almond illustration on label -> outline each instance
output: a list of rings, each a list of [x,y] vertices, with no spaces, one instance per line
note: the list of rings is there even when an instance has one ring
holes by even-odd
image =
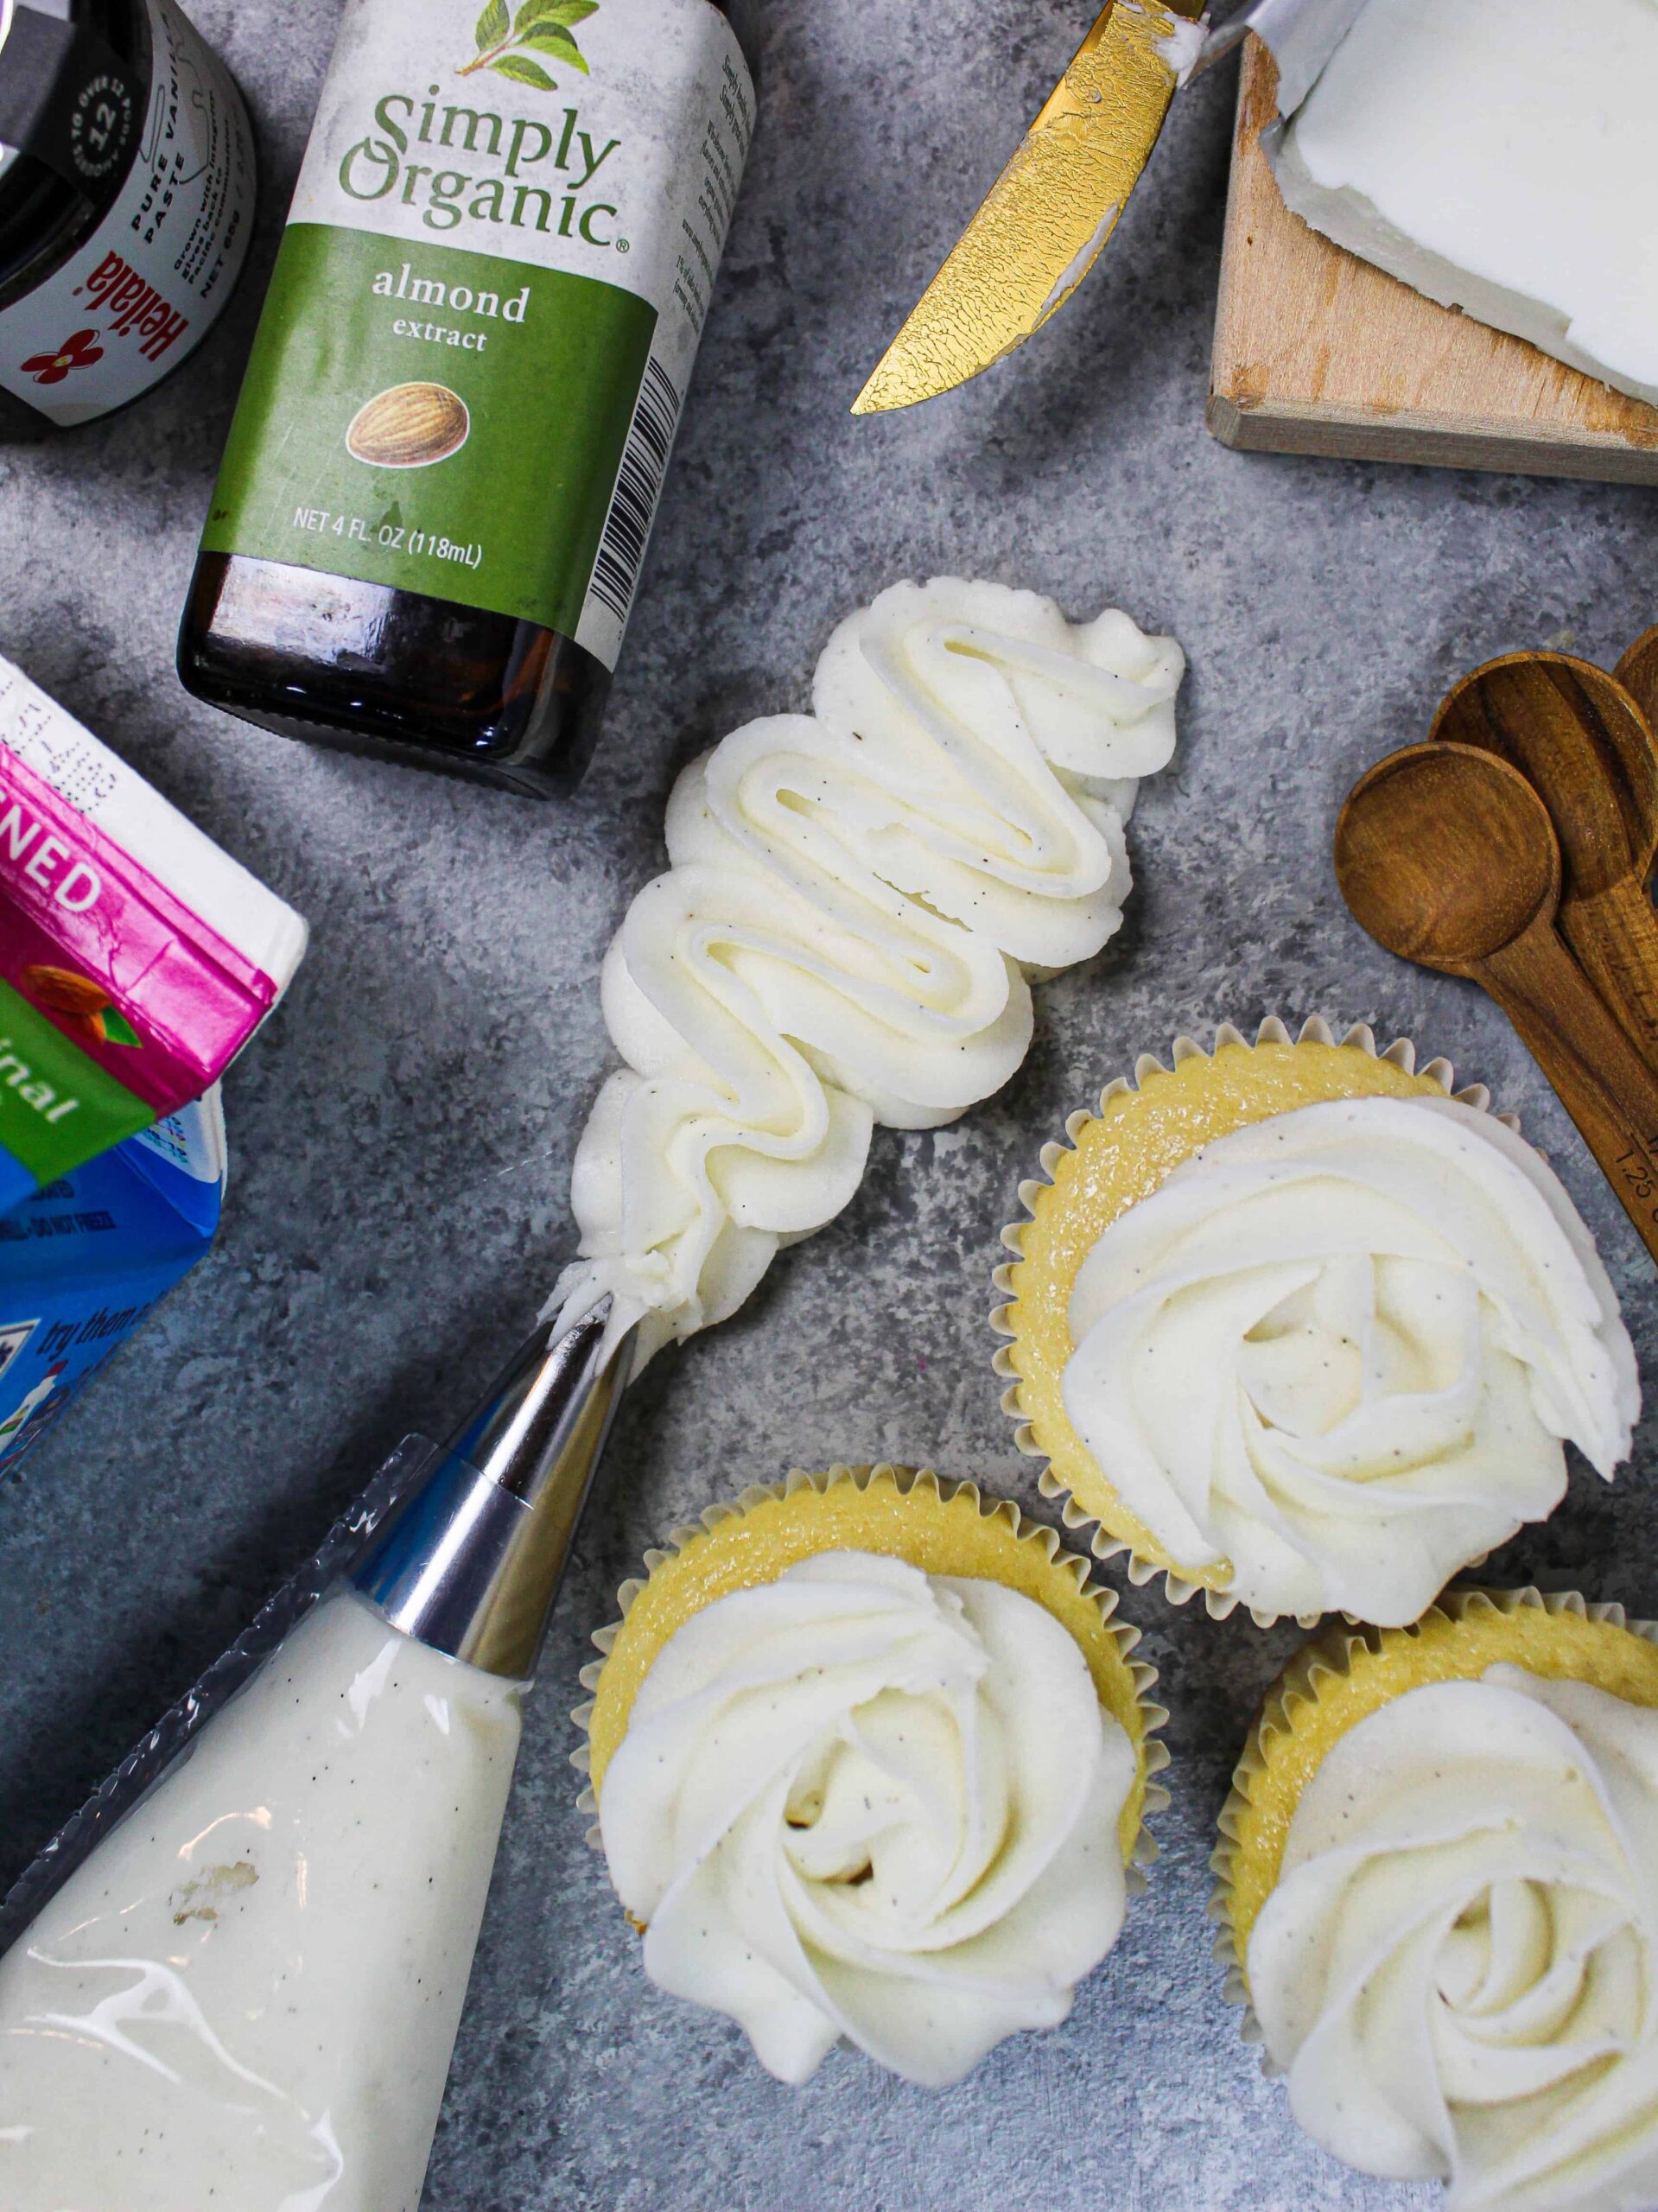
[[[408,468],[429,466],[450,457],[466,443],[470,429],[469,411],[460,396],[447,387],[430,382],[410,382],[391,387],[371,398],[359,410],[347,431],[346,443],[353,458],[375,467]]]
[[[66,1014],[89,1016],[100,1013],[110,1002],[106,990],[94,981],[77,972],[51,965],[37,964],[25,967],[19,980],[27,995],[41,1007]]]
[[[18,983],[26,998],[55,1015],[59,1027],[77,1042],[137,1046],[141,1039],[98,983],[80,973],[47,964],[31,964],[22,970]]]

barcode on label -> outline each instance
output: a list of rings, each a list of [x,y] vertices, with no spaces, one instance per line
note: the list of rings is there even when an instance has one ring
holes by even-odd
[[[619,623],[625,623],[641,567],[682,405],[681,395],[658,361],[653,358],[648,361],[595,563],[590,588],[592,595],[607,607]]]

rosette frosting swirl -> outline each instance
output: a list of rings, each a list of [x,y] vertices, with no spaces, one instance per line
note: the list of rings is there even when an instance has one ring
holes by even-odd
[[[613,1291],[622,1319],[644,1315],[643,1353],[726,1318],[747,1296],[778,1249],[832,1219],[859,1186],[873,1124],[919,1128],[943,1124],[1001,1086],[1020,1065],[1032,1033],[1029,976],[1092,957],[1119,925],[1130,878],[1122,831],[1139,779],[1169,760],[1183,655],[1114,611],[1073,628],[1049,600],[992,585],[939,580],[894,587],[835,631],[816,667],[813,714],[760,720],[732,734],[682,774],[667,810],[668,871],[638,893],[605,959],[601,988],[607,1027],[626,1065],[604,1085],[578,1149],[572,1192],[582,1253],[555,1294],[572,1316]]]
[[[1413,1622],[1454,1573],[1553,1510],[1566,1484],[1562,1439],[1571,1439],[1605,1478],[1628,1453],[1640,1397],[1632,1349],[1605,1271],[1567,1195],[1541,1157],[1496,1119],[1454,1101],[1426,1097],[1331,1101],[1271,1118],[1213,1142],[1109,1228],[1083,1265],[1072,1296],[1064,1401],[1072,1425],[1121,1497],[1183,1569],[1229,1568],[1226,1591],[1263,1617],[1339,1610],[1383,1626]]]
[[[677,1630],[651,1668],[599,1789],[601,1839],[618,1897],[645,1929],[644,1964],[658,1986],[736,2018],[771,2073],[804,2082],[842,2035],[893,2070],[928,2086],[956,2081],[1009,2032],[1057,2024],[1069,2014],[1075,1984],[1108,1953],[1122,1924],[1125,1885],[1118,1823],[1137,1769],[1127,1733],[1101,1707],[1085,1658],[1067,1631],[1034,1601],[993,1580],[931,1577],[899,1559],[844,1551],[809,1557],[766,1585],[720,1598]]]
[[[1331,1748],[1303,1791],[1292,1821],[1281,1873],[1249,1936],[1247,1972],[1251,1999],[1301,2126],[1353,2167],[1392,2178],[1444,2177],[1449,2212],[1629,2212],[1658,2201],[1658,1713],[1591,1687],[1496,1665],[1477,1681],[1435,1684],[1407,1693],[1357,1723]]]

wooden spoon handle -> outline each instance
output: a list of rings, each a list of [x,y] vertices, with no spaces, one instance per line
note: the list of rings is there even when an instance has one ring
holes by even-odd
[[[1655,1259],[1658,1259],[1658,1081],[1601,1002],[1549,921],[1534,925],[1472,970],[1502,1008],[1544,1071]]]
[[[1614,671],[1616,679],[1633,696],[1649,722],[1658,729],[1658,625],[1655,625],[1636,639],[1621,658]]]
[[[1658,913],[1646,888],[1633,878],[1625,878],[1595,898],[1566,900],[1560,910],[1559,925],[1572,950],[1601,999],[1649,1066],[1658,1072]]]

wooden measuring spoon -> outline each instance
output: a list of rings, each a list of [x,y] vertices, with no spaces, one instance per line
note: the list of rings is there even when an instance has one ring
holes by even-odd
[[[1338,884],[1354,917],[1383,948],[1421,964],[1479,982],[1502,1008],[1554,1087],[1654,1257],[1658,1259],[1658,1082],[1569,954],[1554,925],[1561,887],[1560,852],[1546,808],[1524,776],[1489,751],[1439,741],[1408,748],[1381,762],[1354,785],[1337,820],[1335,857]]]
[[[1658,730],[1658,625],[1655,625],[1635,641],[1621,658],[1614,672],[1616,678],[1630,693],[1652,727]]]
[[[1658,850],[1658,749],[1648,718],[1623,681],[1589,663],[1560,653],[1524,652],[1491,661],[1461,681],[1442,702],[1431,733],[1431,740],[1477,746],[1496,753],[1521,772],[1547,807],[1560,847],[1563,871],[1558,926],[1600,995],[1652,1066],[1658,1069],[1658,917],[1647,888]],[[1658,685],[1658,654],[1653,655],[1653,676]]]

